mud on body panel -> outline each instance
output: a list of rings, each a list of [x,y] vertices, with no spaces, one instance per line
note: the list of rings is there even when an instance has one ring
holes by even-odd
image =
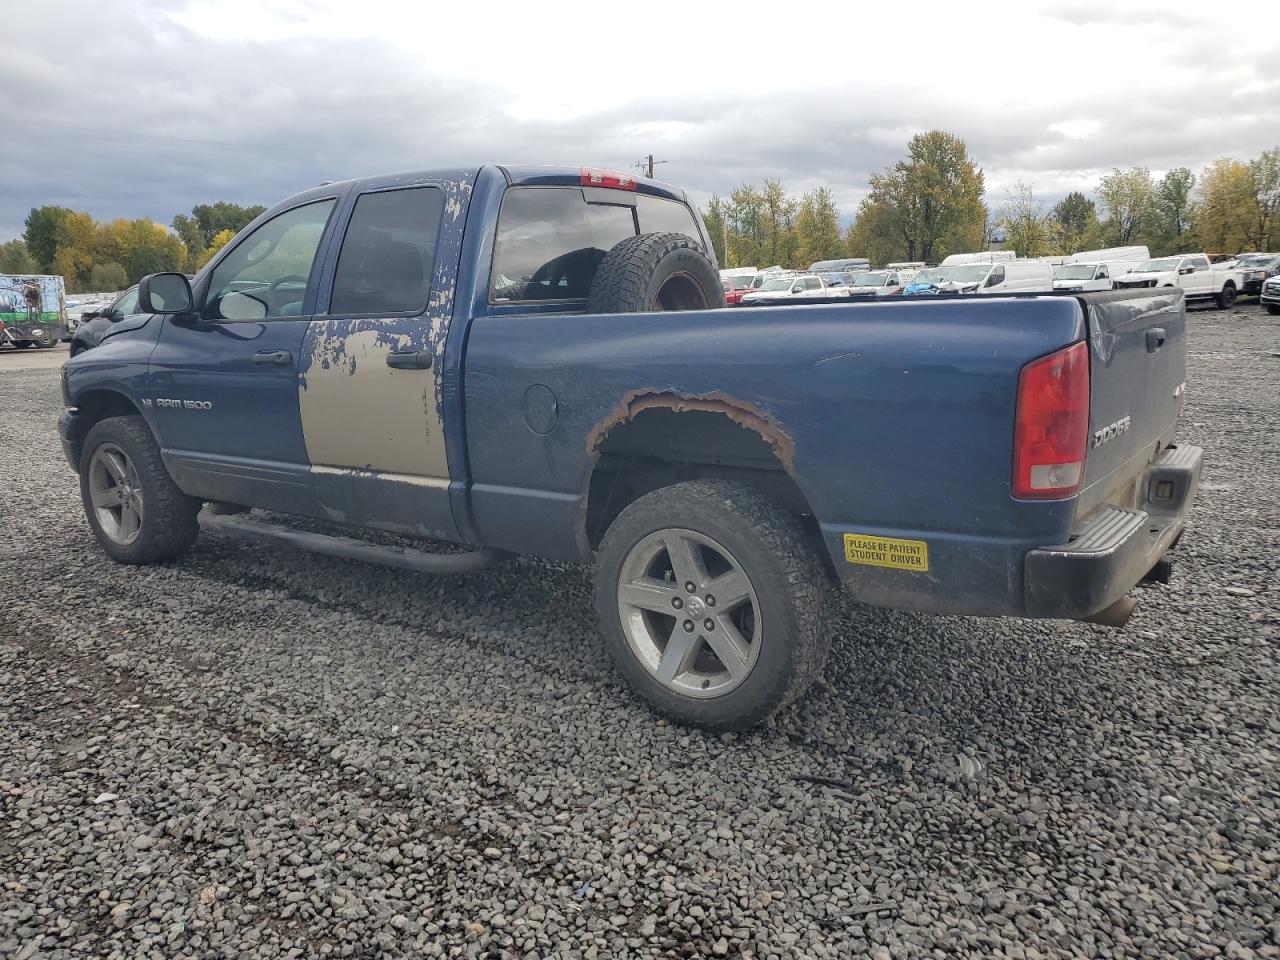
[[[467,172],[464,176],[446,181],[421,180],[403,185],[439,186],[446,195],[435,249],[430,297],[425,311],[418,316],[315,319],[310,324],[303,343],[299,382],[299,407],[308,460],[315,467],[336,467],[448,481],[449,475],[445,444],[443,402],[444,350],[452,314],[461,238],[475,172]],[[387,366],[386,356],[393,351],[425,352],[432,359],[428,369],[395,369]]]

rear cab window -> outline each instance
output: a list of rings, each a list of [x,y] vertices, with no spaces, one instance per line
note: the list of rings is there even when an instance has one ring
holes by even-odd
[[[517,186],[506,190],[498,222],[493,266],[490,278],[490,301],[496,304],[586,300],[598,264],[617,243],[642,233],[673,232],[688,235],[702,246],[702,239],[690,208],[673,199],[623,191],[565,186]]]

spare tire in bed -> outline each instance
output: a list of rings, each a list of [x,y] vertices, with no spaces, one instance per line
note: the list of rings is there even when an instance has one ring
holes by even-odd
[[[588,299],[588,311],[594,313],[629,313],[720,308],[725,306],[722,284],[714,262],[706,255],[698,242],[686,235],[677,233],[650,233],[628,238],[615,245],[600,262],[591,284]]]

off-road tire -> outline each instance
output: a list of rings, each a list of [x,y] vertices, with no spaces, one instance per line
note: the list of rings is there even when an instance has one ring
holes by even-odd
[[[640,235],[621,241],[608,252],[597,268],[590,288],[587,307],[589,313],[639,313],[670,310],[691,310],[721,308],[725,306],[723,287],[714,263],[693,238],[679,233],[654,233]]]
[[[1237,296],[1237,289],[1233,283],[1227,282],[1219,293],[1215,297],[1216,303],[1219,309],[1229,309],[1235,304]]]
[[[661,488],[629,504],[608,527],[596,558],[595,601],[606,645],[620,673],[656,711],[677,722],[713,731],[741,730],[759,724],[801,695],[822,670],[832,642],[829,628],[830,580],[813,538],[798,517],[758,491],[739,483],[717,480],[698,480]],[[732,552],[755,591],[761,622],[759,654],[746,678],[725,694],[704,699],[682,694],[661,683],[639,659],[629,643],[619,608],[619,586],[630,553],[643,539],[658,531],[685,529],[713,538]]]
[[[202,502],[184,494],[174,483],[163,463],[159,446],[145,422],[138,416],[118,416],[101,420],[90,429],[83,444],[80,459],[80,487],[85,514],[91,529],[106,553],[117,562],[134,565],[158,564],[174,560],[183,555],[195,541],[199,531],[197,516]],[[102,531],[92,502],[89,486],[89,467],[94,451],[105,443],[115,444],[127,455],[137,472],[144,503],[139,536],[129,545],[118,544]]]

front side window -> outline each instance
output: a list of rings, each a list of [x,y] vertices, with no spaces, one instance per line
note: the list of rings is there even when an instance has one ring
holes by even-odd
[[[444,204],[442,191],[433,187],[414,188],[365,194],[358,198],[344,237],[336,268],[329,313],[350,315],[392,313],[419,313],[426,308],[434,263],[435,249]]]
[[[124,317],[138,313],[138,305],[139,301],[138,288],[134,287],[123,294],[111,305],[107,312],[108,316],[115,316]]]
[[[995,267],[992,271],[990,276],[986,282],[986,286],[994,286],[1004,282],[1005,278],[1005,269],[1002,267]]]
[[[1099,266],[1096,279],[1108,279],[1109,275],[1108,268],[1105,266]]]
[[[335,201],[329,199],[311,203],[283,212],[260,226],[242,240],[213,271],[203,313],[206,319],[251,320],[300,317],[305,293],[323,234]]]
[[[817,290],[822,288],[822,284],[821,280],[815,277],[811,277],[805,279],[805,288],[809,290]]]
[[[641,194],[625,194],[618,198],[626,203],[588,202],[585,192],[579,187],[515,187],[506,192],[499,218],[489,296],[494,303],[576,300],[586,299],[599,261],[618,243],[639,233],[681,232],[701,242],[690,210],[679,202]]]

